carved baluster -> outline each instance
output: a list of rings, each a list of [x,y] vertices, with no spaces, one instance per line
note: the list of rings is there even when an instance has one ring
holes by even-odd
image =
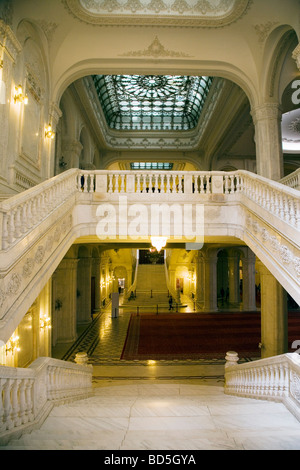
[[[176,193],[177,192],[176,185],[176,175],[174,174],[172,174],[172,182],[171,187],[172,193]]]
[[[211,192],[211,186],[210,179],[210,175],[206,175],[206,194],[210,194]]]
[[[86,172],[84,175],[84,187],[83,192],[86,193],[88,192],[88,175]]]
[[[154,187],[154,192],[157,193],[159,192],[159,174],[156,173],[154,176],[155,180]]]
[[[229,194],[229,180],[228,182],[229,178],[228,175],[226,175],[224,176],[225,182],[225,194]]]
[[[33,393],[33,381],[29,379],[30,380],[26,380],[25,385],[25,390],[26,410],[26,414],[28,418],[29,423],[30,422],[34,420],[34,412]]]
[[[8,217],[7,213],[3,213],[3,220],[2,237],[2,249],[6,249],[8,246],[8,240],[9,236],[8,231]]]
[[[296,216],[295,209],[294,200],[291,196],[290,201],[290,223],[294,226],[296,222]]]
[[[123,173],[121,176],[121,187],[120,192],[123,193],[125,192],[125,176]]]
[[[205,192],[204,187],[204,175],[201,174],[200,177],[200,194],[203,194]]]
[[[21,235],[21,223],[20,210],[21,210],[20,206],[18,206],[15,211],[15,232],[14,234],[16,239],[20,237]]]
[[[7,430],[12,429],[14,426],[13,422],[11,418],[12,407],[11,402],[11,388],[13,383],[12,379],[6,379],[3,390],[3,409],[4,407],[3,419]]]
[[[13,243],[14,239],[14,212],[11,210],[8,215],[8,240],[9,244]]]
[[[143,174],[143,188],[142,192],[145,193],[147,192],[147,175],[145,174]]]
[[[182,193],[183,188],[182,187],[182,175],[179,175],[178,178],[178,193]]]
[[[89,192],[92,193],[94,192],[94,186],[95,176],[93,172],[91,175],[90,173],[90,183]]]
[[[11,394],[11,399],[12,407],[11,418],[13,423],[15,427],[20,425],[21,424],[20,413],[19,390],[20,380],[14,380],[12,385]]]
[[[141,193],[141,179],[140,181],[141,175],[139,174],[137,174],[137,182],[136,191],[137,193]]]
[[[112,193],[113,191],[113,174],[109,174],[108,192],[108,193]]]
[[[25,380],[22,380],[20,386],[19,391],[20,409],[20,419],[22,424],[25,424],[27,421],[28,423],[28,417],[26,413],[26,408],[25,385],[26,385]]]
[[[4,387],[6,380],[7,379],[4,379],[0,378],[0,433],[4,432],[6,429],[6,424],[4,421]]]
[[[166,193],[170,193],[170,174],[167,174],[166,179],[167,179],[166,186]]]

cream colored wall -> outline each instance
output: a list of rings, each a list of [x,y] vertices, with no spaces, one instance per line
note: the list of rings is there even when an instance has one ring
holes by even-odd
[[[16,330],[8,342],[4,346],[0,348],[0,364],[13,367],[26,367],[37,358],[43,356],[51,356],[51,282],[50,280],[42,290],[38,297],[27,312],[18,326]]]

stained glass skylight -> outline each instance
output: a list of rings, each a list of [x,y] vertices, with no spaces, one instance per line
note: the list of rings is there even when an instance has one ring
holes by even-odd
[[[172,170],[173,166],[173,163],[163,162],[134,162],[130,163],[131,170]]]
[[[106,120],[109,127],[118,130],[152,130],[162,131],[190,130],[196,127],[213,79],[211,77],[156,75],[94,75],[93,79]]]

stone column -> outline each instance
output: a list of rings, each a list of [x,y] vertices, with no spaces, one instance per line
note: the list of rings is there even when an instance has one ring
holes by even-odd
[[[261,294],[261,339],[262,347],[261,352],[262,358],[270,357],[286,353],[288,350],[288,332],[287,309],[287,298],[286,293],[281,285],[264,265],[260,262],[257,263],[260,272]]]
[[[251,112],[255,127],[256,154],[257,170],[258,174],[267,178],[277,181],[284,176],[283,167],[282,139],[281,130],[281,125],[282,111],[277,103],[269,103],[252,108]]]
[[[229,303],[232,304],[239,304],[240,302],[240,297],[239,274],[239,257],[236,253],[232,256],[228,256],[228,275],[229,297]]]
[[[100,266],[101,268],[100,258],[93,258],[93,274],[95,278],[95,312],[91,312],[93,313],[97,313],[100,311],[101,307],[100,285]]]
[[[218,258],[215,253],[207,253],[204,257],[204,264],[203,268],[204,280],[204,310],[209,311],[217,311],[217,262]]]
[[[255,284],[255,263],[256,259],[254,254],[251,256],[246,257],[242,259],[243,267],[243,310],[250,311],[256,310]]]
[[[78,259],[64,258],[56,270],[53,276],[53,303],[52,307],[53,315],[53,327],[55,330],[53,335],[54,345],[57,343],[66,343],[75,341],[77,336],[76,325],[76,305],[77,267]]]
[[[82,149],[82,144],[78,141],[74,139],[65,139],[63,142],[62,156],[64,157],[64,160],[67,164],[67,169],[75,168],[79,168],[79,160]]]
[[[83,324],[89,322],[91,318],[91,287],[92,265],[92,258],[89,257],[85,258],[79,258],[78,262],[77,275],[77,319],[78,323]]]
[[[196,301],[198,304],[203,303],[204,299],[204,288],[203,290],[204,278],[203,272],[204,266],[204,260],[203,256],[199,253],[197,253],[195,262],[196,278],[196,294],[195,292],[196,297]]]

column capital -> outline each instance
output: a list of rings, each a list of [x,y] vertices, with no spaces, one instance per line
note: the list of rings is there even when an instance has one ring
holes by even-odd
[[[50,118],[50,121],[52,125],[53,130],[56,130],[57,125],[59,120],[62,116],[62,112],[57,104],[53,102],[53,103],[50,104],[49,114]]]
[[[63,151],[68,151],[73,152],[77,155],[79,156],[81,151],[83,147],[81,143],[75,139],[70,138],[66,138],[62,140],[63,147]]]
[[[294,50],[292,54],[292,57],[296,62],[298,68],[300,71],[300,44],[298,44],[296,48]]]
[[[253,118],[254,123],[255,125],[258,121],[267,120],[281,120],[282,116],[282,109],[279,103],[266,103],[261,105],[255,106],[251,108],[251,114]]]

